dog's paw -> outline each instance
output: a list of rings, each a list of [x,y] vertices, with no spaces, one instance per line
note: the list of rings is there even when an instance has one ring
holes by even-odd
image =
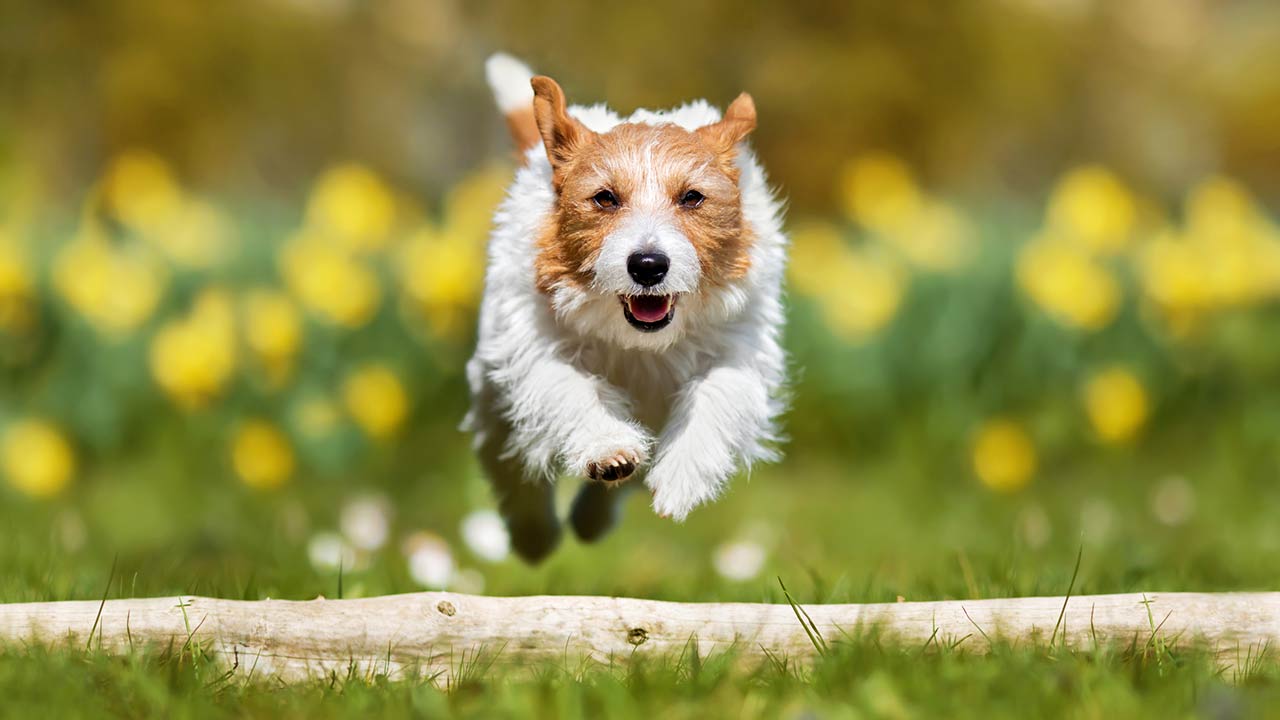
[[[625,423],[618,423],[615,427],[591,436],[571,438],[567,446],[567,470],[572,474],[602,482],[619,482],[628,478],[645,462],[650,440],[639,428]]]
[[[635,451],[623,449],[605,458],[588,462],[586,466],[586,474],[589,479],[606,482],[621,482],[632,475],[641,462],[640,456]]]
[[[716,476],[702,476],[689,472],[675,472],[671,463],[659,461],[653,468],[646,481],[652,492],[652,506],[656,514],[661,517],[683,522],[692,510],[715,499],[719,494],[723,484],[723,478]]]

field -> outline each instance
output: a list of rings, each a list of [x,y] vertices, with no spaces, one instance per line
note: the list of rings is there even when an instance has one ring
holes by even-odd
[[[678,525],[656,518],[636,492],[617,531],[594,547],[567,539],[547,564],[531,569],[510,557],[486,487],[456,426],[467,406],[460,369],[470,347],[488,217],[510,168],[496,167],[467,179],[433,205],[419,206],[364,167],[343,164],[322,174],[298,209],[209,200],[183,188],[160,157],[136,151],[115,159],[87,192],[83,214],[18,207],[0,243],[0,499],[0,602],[197,594],[246,599],[368,596],[444,588],[468,593],[621,595],[687,601],[783,601],[782,582],[800,603],[987,598],[1066,593],[1081,556],[1073,592],[1274,590],[1280,560],[1278,399],[1268,391],[1280,377],[1280,232],[1246,188],[1228,178],[1209,178],[1165,208],[1096,165],[1070,170],[1036,203],[947,200],[920,185],[902,160],[881,153],[850,159],[842,178],[842,215],[795,218],[788,344],[795,376],[785,461],[738,478],[725,498]],[[86,648],[8,648],[0,658],[1,712],[14,714],[164,716],[410,716],[675,717],[1258,716],[1280,699],[1280,666],[1269,649],[1222,673],[1196,648],[1171,650],[1153,624],[1151,636],[1124,646],[1062,649],[1023,643],[979,655],[972,639],[949,646],[904,646],[867,628],[837,642],[814,668],[782,659],[754,668],[725,656],[697,662],[691,654],[605,668],[575,662],[529,669],[502,664],[500,653],[469,663],[447,687],[366,677],[333,678],[293,687],[226,679],[200,648],[149,648],[119,659]],[[563,482],[566,504],[578,481]]]

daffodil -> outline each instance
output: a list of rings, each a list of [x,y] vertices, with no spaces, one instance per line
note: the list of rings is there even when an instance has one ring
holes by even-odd
[[[1203,253],[1195,246],[1179,238],[1171,231],[1164,231],[1143,245],[1137,256],[1137,267],[1145,294],[1162,308],[1175,311],[1201,311],[1211,307],[1214,294],[1205,270]]]
[[[981,482],[990,489],[1001,492],[1014,492],[1026,486],[1035,474],[1037,466],[1037,453],[1031,437],[1021,425],[1009,419],[993,419],[983,424],[975,434],[972,447],[972,459],[974,471]]]
[[[190,314],[161,328],[152,341],[150,349],[150,367],[157,384],[182,407],[192,410],[204,407],[220,394],[231,377],[235,367],[236,343],[234,312],[229,295],[223,290],[211,289],[203,292],[197,299]]]
[[[437,336],[457,338],[470,324],[483,287],[486,239],[494,209],[502,197],[505,185],[509,180],[509,169],[495,167],[469,176],[448,193],[445,199],[443,216],[440,225],[425,223],[399,248],[398,264],[406,309],[414,316],[422,317]]]
[[[1118,312],[1122,297],[1121,288],[1109,270],[1080,246],[1051,235],[1045,235],[1024,246],[1017,257],[1016,274],[1018,282],[1024,293],[1053,318],[1068,326],[1083,330],[1098,330],[1108,325]]]
[[[246,485],[256,489],[274,489],[284,484],[294,472],[295,460],[293,449],[284,433],[274,425],[264,420],[250,420],[241,424],[234,437],[231,450],[232,463],[237,474]]]
[[[58,494],[66,488],[71,481],[75,471],[75,458],[70,444],[62,433],[53,425],[40,420],[28,419],[15,422],[6,427],[0,437],[0,469],[10,484],[24,494],[37,498],[47,498]]]
[[[1113,253],[1126,247],[1132,238],[1137,212],[1136,202],[1131,192],[1112,172],[1100,166],[1088,166],[1073,170],[1062,178],[1052,193],[1047,214],[1048,227],[1065,239],[1078,242],[1092,252]]]
[[[370,364],[359,368],[350,374],[343,383],[342,392],[344,403],[351,416],[367,435],[376,439],[384,439],[397,432],[407,417],[409,408],[408,396],[400,379],[391,369],[379,364]]]
[[[401,248],[399,265],[405,298],[416,313],[424,317],[435,332],[443,336],[456,336],[465,328],[476,305],[483,284],[484,262],[483,241],[472,237],[446,235],[430,227],[424,227],[415,233]]]
[[[306,309],[325,322],[349,328],[362,327],[372,319],[380,304],[381,292],[376,274],[366,263],[349,250],[318,235],[303,233],[291,239],[281,251],[280,262],[283,275],[290,290]]]
[[[131,150],[116,157],[105,173],[100,188],[105,206],[126,226],[140,233],[157,233],[171,227],[184,202],[182,191],[164,159],[154,153],[144,150]]]
[[[922,202],[915,214],[881,237],[900,252],[912,264],[929,271],[940,272],[952,271],[962,266],[971,258],[974,251],[974,230],[968,219],[953,206],[934,200]]]
[[[0,231],[0,331],[16,332],[25,329],[30,321],[32,314],[34,283],[33,273],[26,254],[16,242]]]
[[[904,270],[883,254],[870,249],[856,249],[847,244],[836,228],[823,224],[811,224],[799,228],[793,237],[789,270],[793,287],[799,292],[817,300],[825,319],[838,334],[852,341],[864,340],[886,326],[896,314],[906,290],[906,280]]]
[[[1232,179],[1218,176],[1209,178],[1197,184],[1188,195],[1185,204],[1186,233],[1191,237],[1210,242],[1218,240],[1237,241],[1250,235],[1263,216],[1251,194],[1242,184]]]
[[[1145,388],[1137,377],[1125,367],[1112,367],[1092,375],[1087,381],[1084,388],[1084,403],[1088,417],[1096,435],[1103,441],[1109,443],[1123,443],[1133,438],[1146,422],[1149,411],[1149,402]]]
[[[392,193],[379,177],[370,170],[359,165],[347,164],[331,168],[316,182],[307,206],[307,225],[314,232],[333,237],[347,249],[354,251],[368,251],[382,249],[390,240],[396,213],[396,203]]]
[[[125,335],[136,329],[150,318],[163,294],[167,283],[167,274],[162,260],[146,248],[133,243],[110,243],[94,226],[90,225],[82,229],[75,239],[59,251],[53,265],[53,285],[66,302],[101,332],[110,335]]]
[[[115,159],[105,174],[99,189],[105,208],[127,228],[158,249],[171,261],[182,268],[205,269],[213,267],[231,254],[235,241],[235,234],[230,220],[215,205],[185,194],[167,164],[162,158],[148,151],[134,150],[122,154]]]
[[[292,299],[285,293],[272,289],[261,288],[250,291],[242,300],[242,312],[245,343],[251,354],[266,371],[273,383],[282,382],[290,373],[294,358],[300,349],[303,337],[302,322],[299,311]]]
[[[851,161],[844,170],[841,184],[845,212],[853,219],[868,229],[887,234],[904,228],[920,210],[924,200],[908,167],[898,157],[885,153],[871,153]]]
[[[869,252],[851,250],[839,259],[834,271],[836,282],[824,289],[818,296],[824,316],[835,332],[849,340],[856,341],[864,340],[887,326],[897,313],[906,291],[906,281],[902,269],[887,259]]]
[[[447,235],[482,250],[491,225],[494,210],[501,200],[510,181],[510,167],[495,165],[467,176],[445,195],[443,224]]]

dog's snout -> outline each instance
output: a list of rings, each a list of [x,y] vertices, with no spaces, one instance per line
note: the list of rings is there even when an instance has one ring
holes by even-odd
[[[627,269],[629,274],[635,282],[646,287],[651,287],[658,284],[665,278],[670,266],[670,261],[667,255],[659,252],[651,252],[649,253],[635,253],[629,256],[627,263]]]

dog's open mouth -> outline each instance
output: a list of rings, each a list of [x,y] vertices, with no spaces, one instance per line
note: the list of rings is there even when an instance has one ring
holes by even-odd
[[[656,332],[666,327],[673,319],[675,301],[673,296],[660,295],[621,296],[625,318],[632,326],[643,332]]]

